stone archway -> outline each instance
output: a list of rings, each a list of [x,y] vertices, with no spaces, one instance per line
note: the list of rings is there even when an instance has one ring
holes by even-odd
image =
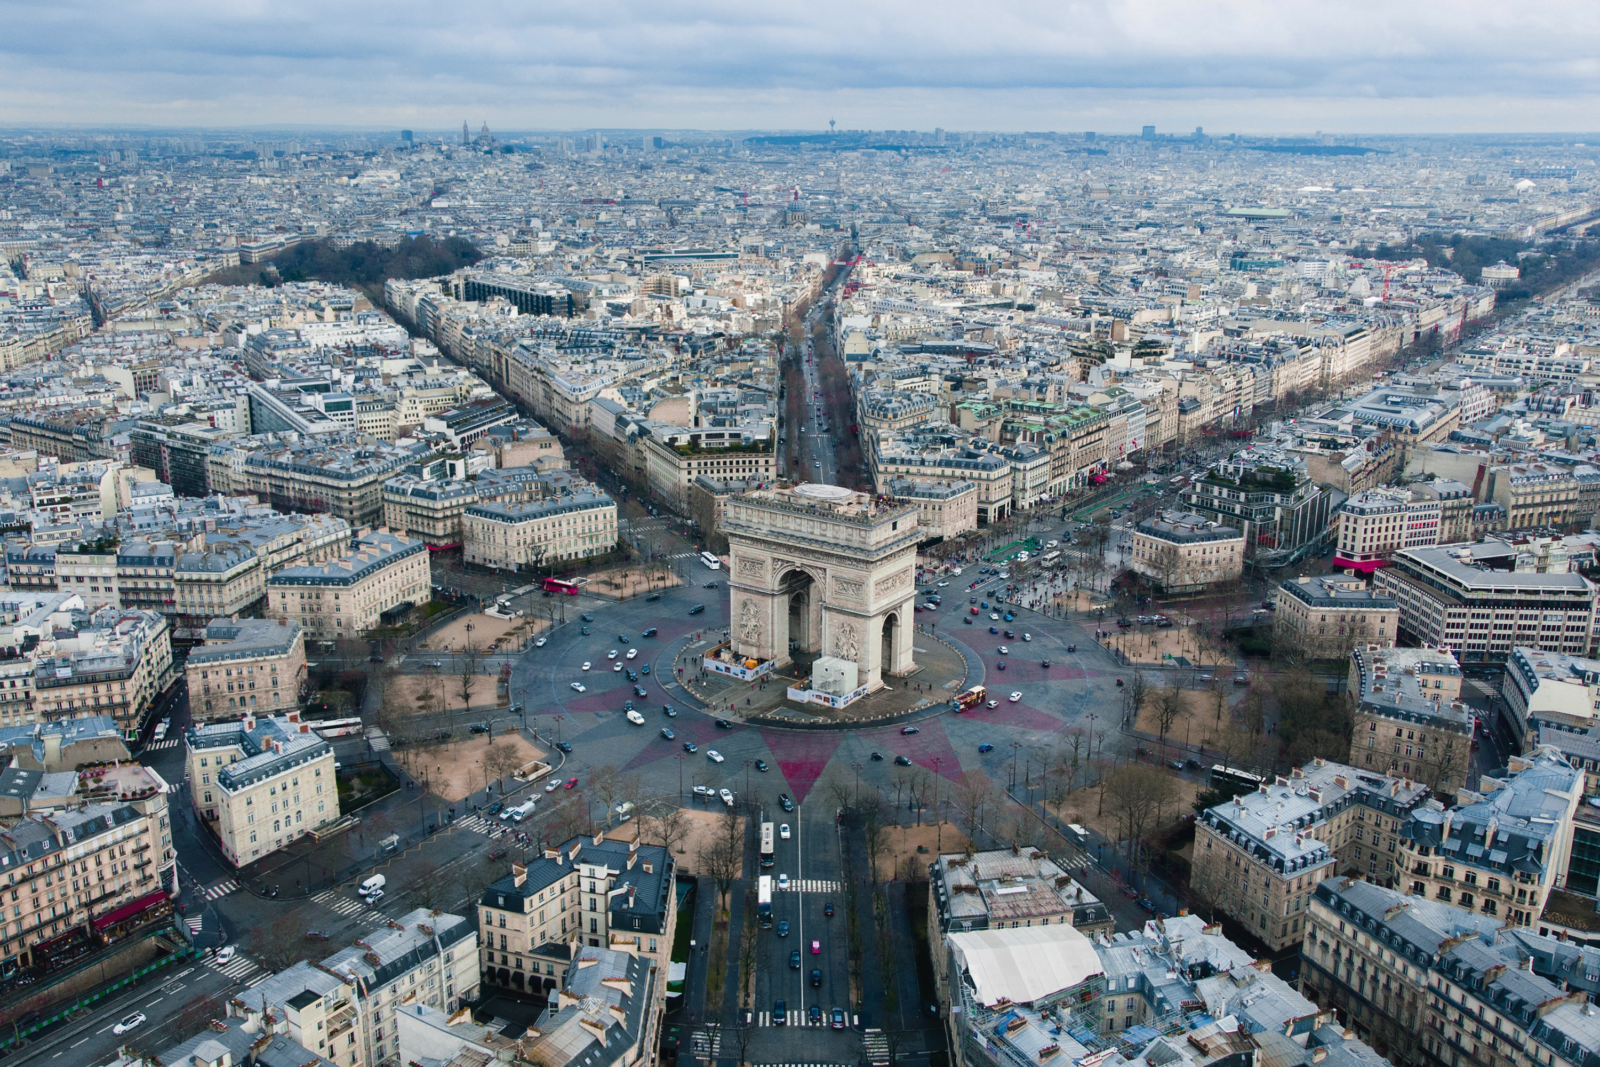
[[[898,620],[896,615],[892,613],[884,617],[881,628],[881,636],[878,661],[881,675],[895,673],[894,667],[897,660],[896,651],[896,632],[898,628]]]
[[[795,569],[780,577],[779,586],[787,601],[786,639],[781,646],[790,653],[819,651],[820,643],[822,596],[818,582],[805,570]]]

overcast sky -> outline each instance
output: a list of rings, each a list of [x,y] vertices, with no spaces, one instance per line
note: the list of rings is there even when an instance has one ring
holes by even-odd
[[[318,0],[0,0],[0,124],[21,125],[130,123],[215,126],[307,123],[357,127],[458,128],[462,119],[496,129],[661,128],[824,128],[831,117],[842,128],[1135,131],[1141,125],[1216,133],[1587,131],[1600,126],[1600,2],[1485,0],[1232,0],[1186,3],[1169,0],[793,0],[782,4],[725,0]]]

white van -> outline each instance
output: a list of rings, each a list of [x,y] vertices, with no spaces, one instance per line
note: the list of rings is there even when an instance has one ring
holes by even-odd
[[[500,814],[500,820],[504,822],[519,823],[525,818],[533,814],[536,807],[536,800],[530,799],[517,806],[505,809]]]
[[[365,898],[374,892],[382,890],[386,883],[386,877],[380,874],[375,874],[362,882],[358,888],[358,894]]]

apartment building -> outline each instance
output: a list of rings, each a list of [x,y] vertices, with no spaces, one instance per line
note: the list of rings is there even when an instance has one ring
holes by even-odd
[[[1310,478],[1301,459],[1280,449],[1258,447],[1248,448],[1217,464],[1180,495],[1184,506],[1206,519],[1238,529],[1263,560],[1285,562],[1299,557],[1324,538],[1329,526],[1331,499]]]
[[[1344,502],[1337,515],[1338,536],[1333,565],[1366,575],[1384,564],[1398,550],[1438,544],[1441,525],[1441,503],[1437,498],[1404,488],[1380,488],[1357,493]]]
[[[698,526],[707,549],[715,554],[724,555],[728,550],[728,538],[719,530],[725,514],[728,501],[736,495],[759,488],[765,483],[752,479],[716,479],[703,475],[696,478],[689,488],[687,514]]]
[[[435,480],[412,475],[404,475],[385,481],[382,491],[385,526],[396,534],[418,539],[433,549],[461,547],[464,539],[463,516],[467,509],[479,502],[479,495],[474,483],[463,480]]]
[[[462,1004],[476,1000],[478,985],[476,935],[468,917],[419,907],[357,937],[352,945],[318,961],[302,961],[252,986],[250,997],[236,1001],[236,1011],[249,1022],[259,1021],[263,1007],[288,1021],[290,1037],[341,1067],[394,1067],[402,1062],[397,1019],[405,1011],[426,1008],[452,1016]]]
[[[1508,528],[1557,527],[1576,521],[1585,486],[1572,468],[1547,462],[1532,462],[1489,467],[1485,500],[1501,504],[1508,515]]]
[[[116,801],[96,802],[17,817],[0,834],[0,867],[6,871],[7,910],[0,931],[0,970],[33,967],[47,969],[100,945],[129,935],[141,927],[165,921],[173,909],[169,896],[177,891],[164,782],[157,797],[137,803]]]
[[[992,452],[942,446],[933,441],[921,442],[908,437],[884,448],[879,457],[876,476],[880,492],[885,492],[890,482],[906,479],[916,482],[938,484],[973,483],[977,488],[977,524],[982,526],[1001,521],[1010,513],[1013,502],[1013,468],[1009,462]]]
[[[381,614],[404,604],[421,605],[432,599],[428,555],[424,543],[382,530],[356,538],[354,552],[326,562],[285,568],[268,579],[269,615],[299,623],[310,638],[326,640],[357,636],[379,625]]]
[[[207,534],[202,550],[179,553],[174,562],[172,575],[175,613],[186,621],[200,625],[218,616],[236,616],[257,610],[266,592],[266,575],[252,546]]]
[[[1581,575],[1565,571],[1502,570],[1489,566],[1490,562],[1505,562],[1505,545],[1482,543],[1407,549],[1394,554],[1390,565],[1373,573],[1375,590],[1394,599],[1400,608],[1400,633],[1414,644],[1452,648],[1463,664],[1503,663],[1514,646],[1521,645],[1579,656],[1588,655],[1594,641],[1594,586]]]
[[[69,599],[36,603],[32,611],[12,626],[11,641],[25,641],[29,633],[52,627],[34,648],[32,684],[35,714],[46,720],[104,714],[115,719],[128,739],[137,736],[156,701],[174,680],[170,626],[161,614],[107,607],[88,615],[73,593]]]
[[[556,989],[558,973],[584,945],[639,955],[665,973],[678,914],[674,896],[675,860],[664,848],[598,837],[573,839],[557,847],[548,848],[527,864],[513,864],[513,873],[490,884],[479,898],[480,959],[483,982],[503,988],[536,993]],[[655,994],[664,998],[664,983]]]
[[[1498,710],[1518,750],[1525,752],[1539,746],[1551,746],[1562,752],[1572,766],[1583,768],[1586,774],[1585,794],[1600,795],[1600,701],[1600,660],[1517,646],[1508,658],[1501,686],[1503,702]]]
[[[1113,932],[1113,918],[1107,906],[1038,848],[1027,848],[941,855],[930,865],[930,927],[934,943],[949,932],[991,929],[1013,929],[1068,924],[1091,936]]]
[[[920,482],[909,479],[892,479],[886,483],[886,495],[902,503],[915,504],[918,509],[918,525],[925,543],[952,538],[977,529],[978,492],[976,483],[962,481],[947,483]]]
[[[82,596],[90,610],[111,606],[120,606],[121,598],[118,588],[117,544],[114,536],[103,536],[94,541],[58,545],[55,554],[57,587],[64,591],[70,591]]]
[[[1409,893],[1475,911],[1514,926],[1531,927],[1539,920],[1551,890],[1560,888],[1569,864],[1574,813],[1583,796],[1584,773],[1570,766],[1553,748],[1540,748],[1525,756],[1511,756],[1505,779],[1483,777],[1476,790],[1461,789],[1457,796],[1457,806],[1447,811],[1430,804],[1413,811],[1400,837],[1403,882]]]
[[[1407,1067],[1593,1067],[1600,1062],[1600,1018],[1581,983],[1573,985],[1555,964],[1569,955],[1559,941],[1505,926],[1497,919],[1357,880],[1337,878],[1322,882],[1314,896],[1301,955],[1301,990],[1320,1005],[1338,1012],[1356,1034],[1393,1062]]]
[[[282,716],[258,717],[248,712],[241,719],[191,725],[185,732],[186,756],[191,803],[203,825],[215,835],[225,858],[236,866],[248,864],[340,818],[332,749],[293,709]]]
[[[1440,507],[1438,544],[1451,544],[1474,540],[1472,526],[1473,508],[1476,502],[1471,487],[1461,482],[1444,479],[1410,485],[1414,500],[1419,497],[1435,499]]]
[[[482,502],[467,508],[463,516],[463,560],[469,563],[508,570],[548,563],[589,558],[611,551],[617,542],[617,507],[608,494],[592,488],[536,500],[514,503]]]
[[[679,513],[687,510],[689,485],[702,474],[721,479],[751,479],[770,483],[777,475],[776,456],[771,440],[744,442],[737,428],[726,430],[690,430],[670,426],[638,441],[649,490]]]
[[[203,630],[205,645],[191,649],[185,662],[192,720],[205,722],[239,718],[248,713],[280,714],[296,707],[307,676],[303,630],[298,622],[218,619]]]
[[[1426,788],[1413,782],[1371,773],[1319,759],[1270,784],[1204,811],[1197,820],[1191,886],[1218,909],[1234,918],[1276,952],[1300,941],[1310,897],[1320,882],[1345,870],[1361,871],[1374,880],[1389,880],[1398,876],[1400,826],[1427,795]]]
[[[1308,660],[1344,659],[1356,647],[1393,645],[1398,629],[1399,607],[1392,598],[1376,593],[1361,579],[1332,576],[1304,576],[1279,584],[1274,600],[1274,650]]]
[[[1385,647],[1374,644],[1359,647],[1351,652],[1351,688],[1357,698],[1350,759],[1351,765],[1422,782],[1436,796],[1450,796],[1467,783],[1476,717],[1460,699],[1461,671],[1453,655],[1446,649]]]
[[[277,434],[259,434],[223,442],[214,447],[208,461],[208,474],[212,490],[228,494],[253,494],[280,512],[328,513],[346,521],[353,529],[382,523],[382,484],[426,452],[426,445],[389,445],[352,435],[347,440],[335,433],[288,443],[277,440]]]
[[[1199,514],[1168,510],[1138,523],[1134,531],[1130,564],[1132,570],[1167,593],[1191,592],[1221,583],[1238,580],[1243,572],[1245,537],[1241,530],[1218,524]]]

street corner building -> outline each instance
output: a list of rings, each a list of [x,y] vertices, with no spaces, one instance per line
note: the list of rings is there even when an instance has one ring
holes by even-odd
[[[1245,536],[1240,530],[1217,523],[1200,514],[1168,510],[1135,526],[1130,566],[1135,572],[1167,593],[1195,592],[1214,585],[1238,580],[1243,575]]]
[[[186,762],[192,805],[203,826],[215,836],[226,859],[237,867],[249,864],[307,834],[312,834],[340,821],[333,748],[292,710],[285,715],[260,718],[249,712],[240,720],[190,725],[185,734]]]
[[[191,649],[185,663],[192,722],[236,719],[248,712],[276,714],[296,707],[306,679],[304,632],[299,622],[218,619],[204,629],[205,645]]]
[[[424,542],[380,530],[357,536],[352,552],[322,563],[285,568],[268,579],[268,615],[302,625],[310,638],[324,640],[358,637],[379,625],[382,614],[402,605],[417,606],[431,600],[429,554]]]

